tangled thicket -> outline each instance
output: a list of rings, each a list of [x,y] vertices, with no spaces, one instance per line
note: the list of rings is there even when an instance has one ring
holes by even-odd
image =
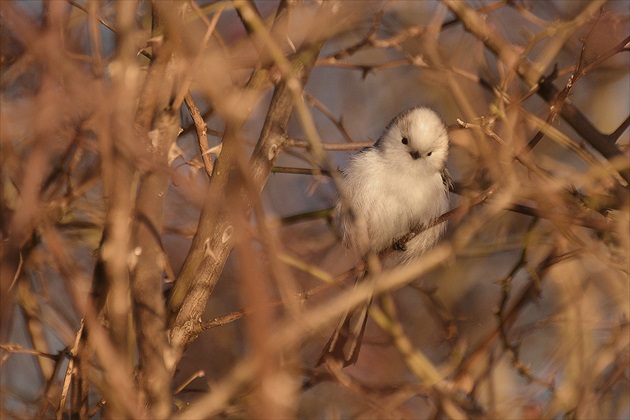
[[[0,2],[1,80],[1,376],[3,417],[215,417],[539,417],[616,418],[630,414],[629,283],[629,20],[626,2],[434,1],[78,1]],[[391,117],[407,107],[426,105],[440,111],[449,126],[451,145],[449,169],[454,178],[453,209],[435,222],[450,224],[446,239],[417,263],[371,275],[351,288],[355,262],[343,249],[329,222],[328,208],[344,183],[338,172],[349,152],[370,144]],[[358,363],[343,370],[333,364],[313,367],[338,317],[374,291],[376,295]]]

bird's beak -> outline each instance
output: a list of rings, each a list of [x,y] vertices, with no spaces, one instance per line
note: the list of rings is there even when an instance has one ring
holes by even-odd
[[[410,152],[411,157],[415,160],[419,159],[421,156],[420,152],[416,151],[411,151],[413,152]]]

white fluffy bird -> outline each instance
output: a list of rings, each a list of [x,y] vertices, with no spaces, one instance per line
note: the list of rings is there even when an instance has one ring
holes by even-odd
[[[359,152],[353,156],[343,174],[347,189],[349,203],[339,200],[332,212],[345,245],[353,250],[360,259],[369,253],[378,253],[393,246],[396,250],[387,254],[383,263],[387,268],[407,263],[420,256],[435,245],[447,228],[444,223],[422,231],[405,244],[395,243],[402,237],[411,231],[427,224],[448,210],[451,181],[445,168],[449,147],[447,130],[441,119],[433,110],[426,108],[413,108],[399,114],[389,123],[381,137],[374,145]],[[355,321],[351,323],[353,313],[349,311],[344,317],[326,346],[318,364],[323,362],[328,355],[342,361],[344,366],[356,362],[370,302],[366,302]],[[351,209],[344,208],[348,203]]]

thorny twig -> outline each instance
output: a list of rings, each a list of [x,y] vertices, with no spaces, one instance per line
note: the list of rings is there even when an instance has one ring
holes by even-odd
[[[520,257],[511,270],[509,274],[498,282],[502,289],[502,298],[496,315],[499,323],[498,330],[504,348],[512,353],[512,363],[515,369],[522,375],[532,382],[536,382],[548,388],[553,391],[553,383],[549,383],[541,379],[534,376],[529,368],[527,368],[520,358],[520,343],[512,344],[508,336],[508,324],[505,316],[512,286],[512,281],[516,275],[521,269],[525,269],[530,275],[533,282],[538,289],[538,293],[542,293],[541,286],[541,280],[536,272],[529,266],[528,253],[531,241],[531,237],[538,222],[538,218],[533,218],[524,239],[524,243]]]
[[[316,98],[312,95],[307,92],[304,92],[305,99],[315,107],[333,123],[346,140],[348,142],[353,142],[352,138],[347,131],[343,123],[343,116],[337,119],[327,107]]]
[[[583,39],[577,64],[573,72],[569,78],[564,88],[559,92],[549,108],[549,114],[546,120],[547,125],[552,124],[556,117],[562,110],[566,102],[573,87],[578,80],[596,67],[610,58],[626,49],[630,41],[630,37],[627,37],[618,44],[594,58],[590,63],[586,64],[585,53],[588,42],[591,38],[598,23],[602,15],[602,11],[593,24],[585,38]],[[541,128],[536,134],[528,143],[525,149],[528,151],[533,149],[543,137],[545,133]],[[557,72],[557,66],[550,76],[543,77],[538,84],[539,86],[551,83],[555,79]]]

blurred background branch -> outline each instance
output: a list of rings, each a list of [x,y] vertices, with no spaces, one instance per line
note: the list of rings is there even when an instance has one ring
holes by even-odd
[[[257,1],[253,0],[118,2],[71,1],[0,1],[0,236],[0,377],[2,418],[169,417],[393,417],[544,417],[623,418],[629,413],[630,179],[630,18],[625,1]],[[415,264],[372,275],[369,281],[349,288],[361,265],[341,245],[328,209],[346,192],[341,173],[352,153],[374,143],[391,117],[414,105],[435,108],[449,127],[451,151],[448,167],[455,181],[451,210],[432,222],[450,224],[445,242]],[[343,370],[314,365],[338,316],[377,293],[358,363]],[[429,226],[422,226],[402,237],[401,243]]]

